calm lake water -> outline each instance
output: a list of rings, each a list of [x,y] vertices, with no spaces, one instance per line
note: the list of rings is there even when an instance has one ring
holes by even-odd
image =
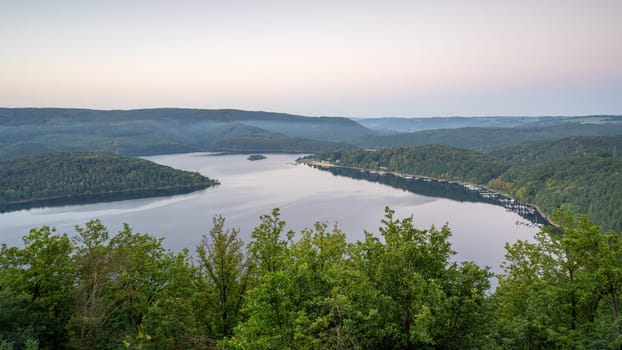
[[[252,228],[258,224],[260,215],[269,213],[275,207],[279,207],[288,228],[297,231],[318,221],[336,224],[345,232],[350,241],[362,239],[365,231],[377,233],[386,205],[395,210],[398,218],[413,215],[416,226],[423,229],[448,223],[453,235],[451,241],[459,261],[471,260],[499,271],[499,265],[503,259],[505,242],[530,239],[539,229],[515,224],[526,220],[502,207],[485,203],[463,202],[443,198],[420,195],[377,183],[335,175],[303,165],[297,165],[293,162],[300,155],[282,154],[268,154],[268,159],[250,162],[245,155],[232,155],[216,156],[203,153],[192,153],[146,157],[152,161],[185,170],[197,171],[221,182],[220,186],[187,194],[93,204],[38,208],[0,214],[0,242],[20,246],[22,237],[31,228],[46,225],[56,227],[57,231],[73,234],[75,225],[82,225],[89,220],[99,218],[113,232],[118,231],[124,222],[130,224],[134,231],[165,237],[164,243],[166,247],[176,250],[188,247],[192,252],[203,235],[210,230],[213,215],[221,214],[226,217],[227,226],[239,228],[241,238],[248,241]]]

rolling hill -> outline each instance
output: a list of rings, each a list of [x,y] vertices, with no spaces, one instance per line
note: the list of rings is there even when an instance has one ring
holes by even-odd
[[[404,146],[416,146],[430,144],[444,145],[450,147],[465,148],[485,152],[489,152],[512,146],[530,142],[543,141],[548,141],[577,136],[610,136],[622,134],[622,117],[619,122],[601,123],[583,123],[567,122],[554,125],[544,126],[540,125],[498,128],[472,127],[449,129],[428,130],[415,132],[376,136],[367,136],[352,140],[352,143],[364,148],[382,148]]]
[[[0,156],[14,157],[46,151],[102,151],[125,155],[142,155],[198,151],[285,152],[316,152],[342,148],[353,148],[353,146],[339,143],[343,139],[371,134],[369,130],[346,118],[317,118],[275,113],[232,110],[176,109],[174,108],[106,111],[100,110],[51,108],[0,108]]]

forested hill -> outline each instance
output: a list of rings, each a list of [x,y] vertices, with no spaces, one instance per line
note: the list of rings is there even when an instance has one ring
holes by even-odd
[[[403,133],[427,130],[444,129],[454,129],[471,127],[484,128],[546,127],[555,125],[570,124],[576,125],[583,124],[601,124],[622,123],[622,116],[617,115],[592,115],[590,116],[542,116],[538,117],[516,116],[510,116],[462,117],[458,116],[452,117],[430,117],[396,118],[392,117],[382,118],[360,118],[354,119],[361,124],[370,129],[378,131],[382,133]]]
[[[9,161],[0,162],[0,209],[22,204],[55,199],[74,199],[123,194],[135,196],[150,196],[175,192],[187,192],[218,184],[218,182],[196,173],[178,170],[142,159],[122,157],[108,154],[90,153],[54,153],[27,157]]]
[[[102,110],[47,108],[0,108],[0,156],[6,155],[4,159],[37,153],[43,150],[60,151],[100,151],[126,155],[143,155],[197,151],[293,152],[319,152],[343,148],[355,148],[338,142],[348,138],[364,136],[372,132],[348,118],[307,117],[277,113],[228,110],[178,109],[173,108],[130,110]]]
[[[530,142],[552,141],[568,137],[581,136],[607,136],[622,135],[622,118],[617,118],[613,122],[602,124],[582,124],[569,122],[551,126],[527,126],[496,128],[476,127],[470,127],[454,129],[427,130],[423,131],[380,136],[366,136],[351,141],[362,148],[377,148],[407,146],[417,146],[429,144],[435,144],[453,147],[470,149],[478,151],[489,152],[512,146]]]
[[[605,229],[622,229],[622,158],[613,156],[613,152],[606,152],[599,148],[582,151],[566,156],[557,157],[552,160],[529,164],[523,164],[493,157],[489,155],[467,150],[428,145],[428,146],[392,148],[375,151],[340,151],[316,155],[310,158],[319,161],[328,161],[339,166],[391,171],[410,174],[470,182],[490,187],[501,192],[510,194],[520,200],[538,205],[545,213],[550,215],[558,208],[570,209],[574,214],[586,213]],[[559,148],[568,141],[561,140]],[[554,150],[553,144],[548,144]]]
[[[529,164],[558,160],[586,151],[596,151],[600,152],[604,155],[618,156],[622,151],[622,135],[614,136],[586,136],[570,137],[552,141],[548,141],[527,143],[515,146],[507,147],[497,150],[491,153],[494,157],[516,163]]]
[[[622,135],[622,116],[550,117],[399,118],[363,119],[353,120],[341,117],[310,117],[288,114],[257,111],[166,108],[127,110],[101,110],[58,108],[0,108],[0,160],[47,152],[93,151],[135,156],[200,151],[227,151],[253,153],[282,152],[317,153],[342,149],[379,148],[433,144],[488,152],[528,142],[554,140],[566,137]]]
[[[425,145],[417,147],[404,147],[392,148],[375,151],[356,150],[352,151],[337,151],[314,156],[310,159],[327,161],[342,166],[378,170],[388,170],[394,172],[465,181],[476,183],[486,183],[506,171],[510,167],[509,163],[500,161],[488,155],[470,150],[454,148],[436,145]]]
[[[490,183],[493,188],[510,192],[514,196],[520,199],[537,204],[540,208],[549,213],[560,207],[571,210],[575,214],[586,213],[597,223],[602,225],[604,229],[622,229],[622,158],[594,151],[586,151],[558,160],[525,166],[516,166],[512,167],[495,181]]]

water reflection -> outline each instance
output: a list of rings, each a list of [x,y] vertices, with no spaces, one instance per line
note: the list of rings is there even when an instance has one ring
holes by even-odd
[[[16,211],[27,209],[31,209],[51,207],[57,207],[113,202],[121,202],[134,199],[158,197],[167,197],[194,192],[206,188],[203,186],[188,186],[188,187],[172,189],[163,189],[143,191],[116,193],[105,193],[85,196],[45,199],[21,203],[15,203],[0,205],[0,213]]]
[[[279,207],[288,228],[298,232],[303,228],[312,226],[315,221],[322,221],[332,225],[336,223],[347,235],[348,242],[364,239],[365,230],[377,235],[386,205],[396,210],[395,217],[401,218],[412,215],[416,226],[424,229],[449,223],[453,235],[451,241],[453,249],[458,252],[457,261],[471,260],[481,265],[489,265],[496,271],[504,256],[504,244],[518,239],[530,240],[538,228],[514,225],[521,217],[455,186],[431,182],[406,182],[396,177],[383,177],[371,175],[366,180],[361,177],[338,176],[306,166],[293,164],[298,155],[284,154],[267,154],[268,158],[259,162],[248,161],[244,155],[210,156],[203,154],[176,154],[150,157],[155,162],[185,170],[196,171],[222,182],[220,186],[186,194],[101,203],[39,208],[9,212],[0,214],[0,243],[19,246],[22,237],[32,228],[47,225],[56,227],[58,231],[74,235],[74,225],[82,225],[88,220],[100,218],[113,234],[121,229],[124,222],[128,222],[134,231],[165,238],[164,246],[176,250],[188,248],[193,252],[202,235],[210,231],[212,217],[220,213],[227,218],[226,226],[240,228],[240,238],[248,242],[253,228],[259,223],[259,216],[270,212],[274,207]]]
[[[399,175],[388,172],[381,172],[334,166],[324,166],[313,164],[311,166],[317,169],[329,172],[336,176],[343,176],[355,179],[360,179],[368,181],[387,185],[421,195],[439,198],[445,198],[461,202],[486,203],[504,207],[508,211],[516,213],[529,222],[517,221],[516,225],[524,225],[538,227],[545,225],[550,225],[547,219],[540,214],[535,208],[525,203],[519,202],[509,197],[483,189],[477,186],[449,181],[432,179],[413,176]]]

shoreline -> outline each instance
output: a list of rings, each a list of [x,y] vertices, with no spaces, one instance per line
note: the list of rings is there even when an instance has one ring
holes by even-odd
[[[3,203],[0,204],[0,212],[8,212],[45,206],[55,206],[77,204],[90,204],[94,203],[136,199],[156,197],[177,194],[184,194],[220,185],[218,181],[213,182],[215,183],[204,185],[170,186],[148,189],[118,191],[91,193],[93,194],[84,194],[57,196],[42,197]]]
[[[408,180],[413,180],[434,181],[440,183],[448,183],[458,185],[475,192],[484,198],[493,198],[500,202],[506,202],[506,210],[510,210],[507,206],[514,207],[519,206],[523,208],[530,208],[546,221],[546,225],[557,227],[551,219],[549,215],[545,213],[535,204],[519,201],[508,194],[491,189],[484,185],[469,183],[465,181],[450,180],[421,175],[400,173],[387,170],[375,170],[363,168],[339,165],[325,161],[305,161],[298,160],[295,162],[318,168],[339,168],[348,169],[380,175],[390,175],[402,178]],[[541,224],[540,228],[545,227]],[[529,209],[520,209],[524,211]]]

